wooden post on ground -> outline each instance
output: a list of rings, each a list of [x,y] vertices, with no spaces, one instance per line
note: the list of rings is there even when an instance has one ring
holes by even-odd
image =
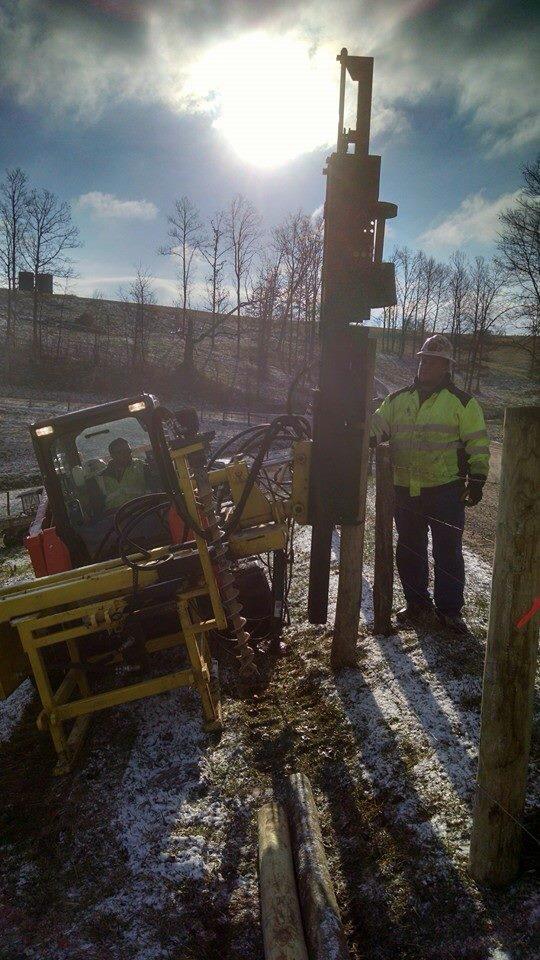
[[[517,874],[521,849],[522,831],[519,822],[523,816],[532,722],[534,681],[538,644],[538,614],[521,627],[516,625],[540,594],[540,512],[537,485],[540,474],[540,407],[507,407],[505,414],[496,544],[483,689],[478,773],[469,862],[471,873],[477,881],[500,885],[510,883]]]
[[[268,803],[258,810],[259,864],[259,874],[261,913],[265,960],[308,960],[297,893],[287,818],[283,807],[276,803]]]
[[[373,594],[374,620],[374,634],[390,634],[392,629],[391,618],[393,598],[394,557],[393,552],[393,514],[394,502],[393,471],[389,447],[383,444],[378,446],[376,452],[376,489],[375,512],[375,548]]]
[[[309,779],[303,773],[295,773],[289,777],[289,816],[299,898],[301,907],[305,938],[311,960],[351,960],[326,857],[316,806]]]
[[[357,645],[362,585],[365,511],[369,451],[369,441],[374,372],[375,368],[376,339],[367,339],[365,374],[365,382],[360,388],[364,390],[364,408],[367,413],[363,441],[363,458],[360,482],[360,502],[362,514],[357,525],[340,525],[340,554],[338,590],[335,621],[331,653],[331,664],[334,669],[355,665],[357,661],[356,649]]]

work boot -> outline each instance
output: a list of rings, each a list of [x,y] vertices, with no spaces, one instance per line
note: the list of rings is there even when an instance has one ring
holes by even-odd
[[[470,631],[466,623],[460,615],[449,615],[437,611],[437,616],[443,626],[452,632],[463,635],[469,635]]]
[[[396,620],[400,623],[418,623],[430,617],[433,609],[431,605],[411,604],[407,604],[396,612]]]

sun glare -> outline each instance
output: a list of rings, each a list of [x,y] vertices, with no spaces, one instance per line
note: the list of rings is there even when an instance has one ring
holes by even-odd
[[[215,45],[191,67],[186,92],[214,114],[213,124],[242,159],[261,168],[275,168],[303,154],[334,142],[337,113],[337,99],[336,86],[338,74],[335,62],[335,52],[324,48],[313,51],[307,42],[295,37],[256,33]]]

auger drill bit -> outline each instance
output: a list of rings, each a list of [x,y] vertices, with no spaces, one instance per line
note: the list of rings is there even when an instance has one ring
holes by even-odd
[[[221,538],[222,532],[215,511],[212,489],[204,463],[194,456],[193,473],[197,488],[199,510],[206,521],[207,529],[210,535],[208,544],[214,546],[213,564],[223,606],[235,640],[235,652],[239,661],[239,674],[242,679],[247,680],[255,678],[258,672],[255,662],[255,655],[250,643],[250,634],[245,630],[246,620],[241,614],[243,608],[238,599],[239,592],[235,584],[235,580],[226,545]]]

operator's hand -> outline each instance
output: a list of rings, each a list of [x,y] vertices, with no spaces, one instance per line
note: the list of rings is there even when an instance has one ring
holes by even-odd
[[[462,499],[466,506],[476,506],[482,499],[484,486],[486,478],[482,476],[469,476]]]

